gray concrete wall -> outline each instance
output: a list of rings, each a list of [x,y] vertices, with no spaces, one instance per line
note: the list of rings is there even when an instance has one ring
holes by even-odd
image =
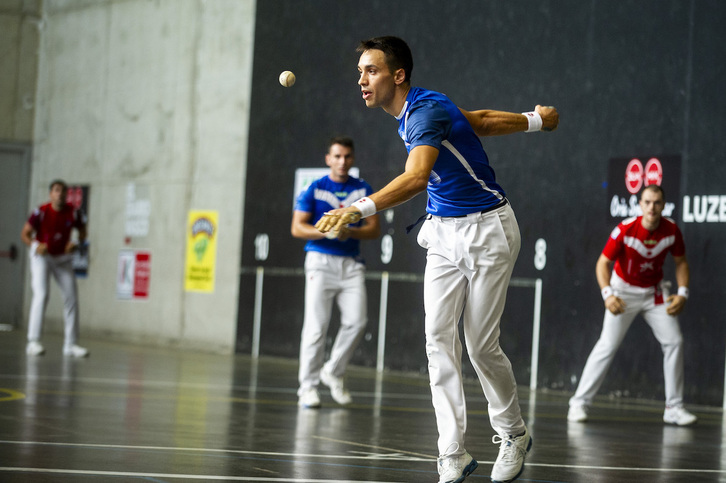
[[[22,0],[0,0],[0,142],[31,143],[33,136],[34,110],[38,57],[38,48],[40,21],[38,1]]]
[[[237,317],[238,275],[246,163],[255,5],[254,0],[109,0],[105,1],[55,0],[41,3],[40,36],[30,206],[46,201],[48,181],[59,176],[73,184],[90,185],[88,214],[91,264],[88,277],[79,279],[81,337],[99,335],[152,343],[167,343],[232,351]],[[187,218],[189,210],[216,210],[219,218],[215,289],[211,294],[184,291]],[[149,297],[145,300],[120,300],[115,292],[119,251],[126,249],[148,250],[152,253]],[[150,207],[148,234],[130,235],[127,226],[130,193]],[[62,315],[57,290],[53,292],[45,330],[60,331]],[[31,291],[26,288],[26,313]]]

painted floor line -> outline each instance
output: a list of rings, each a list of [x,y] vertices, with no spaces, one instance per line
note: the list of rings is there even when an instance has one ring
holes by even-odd
[[[693,473],[726,474],[726,470],[704,469],[672,468],[651,468],[629,467],[601,466],[578,465],[560,464],[553,464],[530,462],[529,459],[526,463],[526,467],[533,466],[568,469],[585,470],[620,471],[649,472],[666,472],[670,473],[674,472],[683,473]]]
[[[256,477],[212,475],[201,475],[179,474],[134,472],[123,472],[61,469],[41,468],[5,467],[0,467],[0,472],[16,472],[33,473],[87,475],[102,476],[152,478],[181,479],[187,479],[209,481],[215,480],[224,481],[243,481],[266,482],[314,483],[402,483],[400,482],[389,482],[385,481],[325,479],[289,478],[270,478],[255,476]]]
[[[363,453],[359,455],[345,454],[316,454],[294,453],[225,449],[178,447],[123,445],[100,444],[86,443],[71,443],[0,440],[0,444],[10,444],[34,446],[82,447],[87,448],[140,450],[148,450],[172,452],[176,451],[181,452],[219,453],[245,455],[269,456],[295,458],[343,459],[364,460],[389,460],[419,462],[431,462],[433,458],[406,455],[403,451],[388,453]]]
[[[275,452],[205,448],[122,445],[70,443],[19,441],[0,440],[0,444],[37,445],[76,447],[86,447],[116,449],[170,451],[220,453],[246,455],[269,456],[296,458],[336,459],[359,460],[389,460],[430,463],[432,459],[405,455],[404,452],[382,453],[365,453],[361,455],[303,454],[304,453]],[[693,474],[703,473],[712,474],[726,474],[726,469],[661,468],[627,467],[565,464],[539,463],[528,460],[525,466],[534,467],[559,468],[577,470],[621,471],[648,472],[673,472]],[[477,460],[480,464],[493,465],[494,461]],[[0,467],[0,471],[13,470],[19,469]]]

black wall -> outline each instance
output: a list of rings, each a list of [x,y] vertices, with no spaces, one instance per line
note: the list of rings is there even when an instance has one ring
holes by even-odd
[[[378,35],[397,35],[407,40],[414,54],[413,84],[441,91],[464,109],[532,110],[535,104],[557,105],[562,120],[557,132],[482,139],[492,164],[518,215],[523,242],[514,277],[543,279],[543,293],[539,386],[572,391],[599,333],[604,309],[594,274],[595,261],[617,221],[609,215],[608,178],[611,159],[638,156],[665,156],[681,160],[674,217],[684,233],[691,270],[691,297],[681,320],[686,346],[686,402],[722,405],[725,331],[720,302],[726,297],[726,213],[714,222],[685,222],[681,201],[712,195],[726,197],[726,174],[722,151],[726,46],[726,2],[702,0],[583,1],[579,0],[471,1],[319,1],[267,0],[258,2],[257,11],[245,221],[242,251],[243,267],[302,267],[304,243],[289,234],[295,168],[322,166],[327,139],[336,133],[353,135],[361,174],[376,190],[402,171],[407,153],[396,132],[397,122],[380,109],[367,109],[359,95],[356,46],[359,40]],[[643,320],[637,319],[623,345],[601,391],[655,399],[663,399],[662,352]],[[261,354],[297,357],[303,310],[303,277],[266,277],[265,282]],[[425,371],[421,283],[391,282],[386,367]],[[369,270],[422,274],[426,255],[404,228],[424,211],[425,194],[395,209],[391,223],[382,217],[383,232],[393,235],[394,253],[390,265],[381,263],[379,242],[364,243]],[[502,345],[512,360],[519,384],[528,384],[533,290],[513,287],[502,325]],[[239,310],[238,351],[250,351],[255,275],[243,271]],[[353,363],[375,366],[378,313],[379,281],[369,280],[369,336],[358,350]],[[254,239],[260,232],[270,236],[269,258],[255,260]],[[534,267],[535,243],[540,237],[547,242],[546,267],[540,271]],[[276,79],[282,70],[292,70],[298,77],[294,88],[282,88]],[[673,281],[672,261],[668,261],[667,276]]]

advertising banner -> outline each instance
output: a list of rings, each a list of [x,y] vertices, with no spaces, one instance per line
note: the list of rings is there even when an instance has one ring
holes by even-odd
[[[144,300],[148,299],[150,282],[151,259],[151,255],[149,251],[126,250],[119,251],[116,291],[117,298],[124,300],[139,299]]]
[[[666,203],[662,215],[675,220],[680,210],[680,190],[681,158],[677,155],[669,156],[647,156],[612,158],[609,163],[608,178],[608,220],[617,219],[618,223],[623,218],[638,216],[642,214],[638,201],[640,191],[646,186],[654,184],[662,187],[665,193]]]
[[[184,290],[209,293],[214,292],[218,219],[218,211],[190,211],[187,226],[187,242]]]
[[[299,195],[309,187],[312,182],[326,175],[330,174],[330,168],[324,167],[315,167],[311,168],[297,168],[295,171],[295,180],[294,191],[292,199],[294,203]],[[359,168],[354,166],[348,171],[348,175],[358,178],[360,177],[360,173]]]
[[[67,191],[67,197],[66,201],[72,205],[83,217],[85,222],[88,223],[88,209],[90,189],[90,185],[69,185]],[[87,239],[84,243],[79,243],[79,247],[73,254],[73,258],[72,262],[74,271],[77,277],[84,278],[88,276],[89,260],[89,244]]]

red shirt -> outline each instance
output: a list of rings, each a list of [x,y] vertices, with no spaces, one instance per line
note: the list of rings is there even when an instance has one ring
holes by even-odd
[[[86,224],[82,216],[75,210],[71,204],[66,204],[61,211],[56,211],[49,202],[35,209],[27,221],[35,231],[35,239],[41,243],[47,244],[49,254],[54,256],[65,253],[65,248],[70,238],[72,228],[82,229]]]
[[[612,232],[602,253],[610,260],[615,260],[614,269],[617,275],[629,284],[641,287],[652,287],[657,285],[663,277],[662,266],[669,251],[674,257],[685,256],[685,247],[681,233],[674,221],[668,218],[662,217],[659,226],[652,232],[644,228],[641,223],[642,216],[625,219]]]

